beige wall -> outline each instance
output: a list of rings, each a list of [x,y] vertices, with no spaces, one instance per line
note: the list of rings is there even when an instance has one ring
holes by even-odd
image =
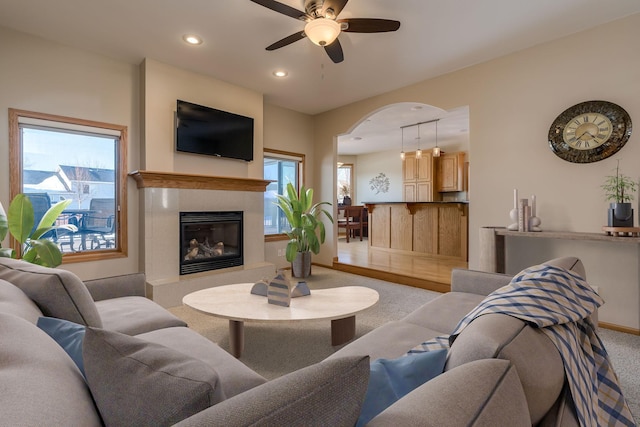
[[[262,94],[227,83],[210,77],[173,67],[151,59],[146,59],[141,67],[144,85],[142,92],[144,96],[144,140],[142,141],[144,156],[141,160],[141,168],[157,171],[254,178],[263,178],[262,152],[263,144],[263,107]],[[176,152],[174,138],[174,117],[178,99],[254,118],[254,158],[253,162]]]
[[[264,147],[301,154],[305,154],[305,171],[303,181],[306,186],[313,188],[313,178],[314,163],[312,159],[313,155],[313,122],[311,116],[273,105],[264,104]],[[286,260],[284,256],[287,241],[265,242],[265,261],[275,264],[279,268],[284,268],[290,265]]]
[[[128,158],[130,171],[136,169],[139,162],[139,124],[138,67],[67,47],[5,28],[0,28],[0,200],[6,208],[9,202],[8,131],[8,108],[14,108],[105,122],[127,126],[129,131]],[[138,214],[138,195],[133,180],[128,181],[128,239],[129,257],[120,259],[62,265],[85,279],[109,276],[115,272],[122,273],[138,271],[139,231],[137,226]]]
[[[600,188],[604,176],[610,173],[619,158],[625,172],[635,178],[640,177],[640,133],[636,130],[625,147],[612,158],[589,164],[572,164],[558,158],[548,148],[547,133],[554,118],[569,106],[588,100],[607,100],[623,106],[635,121],[640,119],[640,57],[637,53],[637,41],[640,37],[640,13],[581,33],[359,102],[316,116],[315,127],[317,181],[321,183],[321,197],[332,201],[335,191],[329,170],[335,162],[335,136],[345,132],[364,116],[386,105],[399,102],[420,102],[447,109],[468,104],[470,111],[470,221],[469,244],[471,269],[478,266],[478,229],[483,226],[507,226],[509,221],[508,212],[512,207],[513,189],[517,187],[522,195],[536,194],[543,230],[599,232],[606,221],[606,204]],[[508,241],[508,271],[514,273],[528,265],[559,255],[578,255],[585,262],[588,279],[599,288],[606,302],[601,311],[601,320],[638,329],[640,325],[638,245],[552,241],[539,242],[521,238]],[[321,252],[327,261],[335,252],[335,232],[325,246],[334,249]],[[640,216],[636,203],[636,217]]]
[[[388,151],[365,154],[357,156],[358,169],[357,172],[357,203],[361,204],[364,202],[403,201],[403,180],[402,161],[397,150]],[[387,193],[380,192],[376,194],[376,191],[370,188],[369,181],[383,172],[389,180],[389,188]]]

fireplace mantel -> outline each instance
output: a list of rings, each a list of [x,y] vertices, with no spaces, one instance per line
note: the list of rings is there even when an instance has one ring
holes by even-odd
[[[137,182],[137,188],[167,188],[190,189],[215,190],[238,191],[264,192],[267,186],[271,181],[267,180],[233,177],[225,177],[191,174],[185,174],[169,172],[164,172],[140,170],[136,170],[128,174]]]

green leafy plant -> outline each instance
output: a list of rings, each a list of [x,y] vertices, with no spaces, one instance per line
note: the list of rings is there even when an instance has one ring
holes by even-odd
[[[606,176],[604,184],[600,186],[605,192],[605,196],[606,200],[618,203],[622,203],[631,202],[634,198],[633,194],[638,190],[638,183],[628,176],[624,175],[620,170],[618,160],[618,164],[615,169],[615,175]]]
[[[78,228],[71,224],[61,225],[53,225],[64,209],[70,204],[71,200],[62,201],[50,207],[40,220],[35,230],[31,232],[35,222],[34,209],[28,197],[23,194],[19,194],[11,201],[7,215],[0,202],[0,257],[16,258],[17,254],[12,248],[2,248],[1,242],[5,239],[8,231],[23,248],[22,259],[31,263],[42,265],[48,267],[56,267],[62,263],[62,253],[57,244],[52,239],[41,237],[49,232],[58,229],[64,229],[75,233]]]
[[[303,185],[298,193],[293,185],[290,182],[287,186],[287,195],[277,195],[277,201],[274,203],[282,210],[292,229],[286,233],[290,240],[287,245],[286,252],[286,257],[287,261],[291,262],[295,259],[297,252],[305,252],[310,251],[315,254],[319,254],[320,246],[325,240],[325,227],[320,218],[324,214],[333,224],[333,219],[331,215],[327,210],[323,209],[323,205],[332,205],[328,202],[320,202],[313,205],[313,188],[306,189]]]

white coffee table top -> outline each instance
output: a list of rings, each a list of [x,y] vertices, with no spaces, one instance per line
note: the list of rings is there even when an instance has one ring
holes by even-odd
[[[267,297],[249,293],[254,283],[242,283],[215,287],[193,292],[183,297],[183,304],[203,313],[226,319],[240,321],[279,321],[283,322],[297,320],[340,319],[351,316],[376,304],[379,299],[378,292],[369,288],[358,286],[350,286],[315,290],[311,289],[311,295],[291,299],[290,308],[267,303]]]

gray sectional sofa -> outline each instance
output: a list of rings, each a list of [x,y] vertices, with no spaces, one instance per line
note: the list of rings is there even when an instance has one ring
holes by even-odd
[[[60,269],[50,269],[0,257],[0,414],[0,425],[132,425],[237,426],[251,425],[352,426],[356,423],[367,388],[370,360],[399,357],[421,342],[452,331],[458,321],[492,291],[508,283],[510,276],[455,269],[452,278],[452,291],[433,300],[401,320],[389,323],[346,345],[324,361],[269,382],[210,341],[189,329],[184,322],[144,297],[144,275],[136,274],[83,282],[71,273]],[[515,318],[498,314],[481,316],[469,325],[450,348],[444,373],[404,396],[367,424],[374,426],[423,426],[578,425],[565,386],[564,372],[559,354],[545,336]],[[41,317],[64,319],[63,327],[82,325],[84,372],[53,338],[36,325]],[[584,267],[575,257],[551,261],[584,276]]]

